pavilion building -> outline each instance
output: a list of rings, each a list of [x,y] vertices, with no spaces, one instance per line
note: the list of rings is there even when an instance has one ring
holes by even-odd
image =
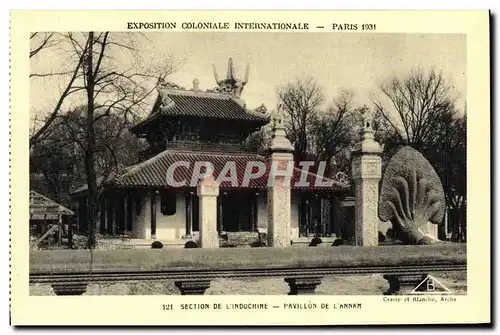
[[[260,152],[258,147],[246,145],[248,136],[272,121],[265,109],[249,110],[241,98],[241,93],[248,79],[248,68],[245,80],[235,79],[233,65],[230,59],[226,80],[219,80],[215,72],[217,86],[214,90],[201,91],[195,79],[192,89],[185,89],[169,83],[160,84],[157,98],[149,115],[142,121],[131,128],[133,134],[146,140],[149,146],[141,163],[126,168],[119,174],[103,181],[100,203],[100,219],[96,230],[103,233],[124,234],[133,239],[147,241],[158,240],[163,242],[174,241],[182,244],[196,235],[200,227],[199,201],[196,186],[189,185],[197,162],[210,162],[214,168],[213,175],[216,179],[221,172],[226,173],[225,168],[230,161],[236,166],[237,184],[226,180],[220,184],[217,200],[217,229],[220,234],[229,234],[265,232],[268,227],[267,198],[269,167],[268,154]],[[306,172],[306,185],[296,186],[304,171],[295,165],[291,182],[290,206],[291,224],[289,235],[292,241],[297,240],[302,236],[338,236],[342,228],[340,217],[341,203],[349,191],[348,179],[337,176],[323,177],[322,180],[330,181],[328,186],[316,185],[316,174]],[[85,186],[72,193],[79,203],[78,217],[81,231],[85,230],[87,210]],[[266,171],[261,177],[252,179],[246,184],[241,181],[248,162],[260,162],[266,165]],[[184,186],[174,186],[167,184],[167,175],[172,173],[175,181],[188,180]],[[178,162],[189,162],[174,169],[170,167]]]

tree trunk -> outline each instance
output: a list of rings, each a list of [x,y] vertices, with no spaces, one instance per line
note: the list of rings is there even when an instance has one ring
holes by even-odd
[[[88,39],[88,44],[85,74],[86,81],[87,103],[86,130],[87,139],[86,137],[87,146],[85,154],[85,163],[88,188],[88,232],[89,236],[88,241],[88,248],[93,249],[95,246],[95,228],[97,220],[97,210],[98,206],[97,201],[97,181],[94,163],[94,156],[96,144],[94,129],[94,92],[95,80],[93,72],[93,32],[89,32]]]

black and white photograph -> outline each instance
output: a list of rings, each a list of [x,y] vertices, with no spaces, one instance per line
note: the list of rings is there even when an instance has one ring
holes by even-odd
[[[278,256],[275,265],[269,248],[347,249],[345,257],[353,262],[359,249],[345,246],[462,245],[466,244],[466,35],[454,34],[355,34],[247,33],[244,39],[239,33],[146,33],[32,33],[30,55],[31,70],[30,197],[30,249],[79,255],[102,250],[114,250],[102,261],[103,276],[121,263],[132,250],[140,250],[138,263],[127,266],[144,267],[142,262],[159,256],[155,249],[173,249],[159,255],[181,263],[186,254],[209,262],[222,256],[227,265],[245,256],[250,277],[232,273],[227,280],[215,277],[210,285],[202,276],[198,287],[190,282],[188,290],[206,290],[205,294],[288,294],[284,278],[269,278],[256,282],[257,275],[268,276],[261,267],[265,262],[271,272],[279,269],[282,256],[294,262],[295,251]],[[369,273],[365,276],[324,278],[321,282],[313,272],[306,289],[322,294],[382,294],[396,278]],[[170,284],[137,279],[134,283],[117,283],[92,291],[96,294],[187,294],[181,274]],[[466,293],[466,274],[443,265],[439,279],[456,292]],[[312,267],[318,254],[301,250],[296,254],[306,267],[310,257]],[[32,294],[55,294],[59,292],[33,287]],[[434,253],[422,253],[422,257],[442,257],[442,249],[436,247]],[[260,256],[247,248],[264,248],[263,259],[253,259]],[[299,289],[292,278],[286,278],[292,292]],[[370,260],[375,267],[384,252]],[[227,249],[211,254],[202,249]],[[77,269],[84,273],[87,265],[79,264]],[[387,253],[397,257],[388,246]]]
[[[489,121],[489,109],[477,105],[490,87],[477,85],[479,58],[470,58],[472,40],[466,24],[457,25],[465,14],[441,13],[451,28],[430,32],[390,31],[376,15],[372,21],[351,19],[326,21],[322,15],[286,16],[228,15],[164,15],[163,20],[115,16],[119,28],[76,30],[29,30],[29,48],[25,48],[28,108],[22,142],[29,151],[25,182],[24,211],[29,231],[16,246],[30,263],[22,273],[30,287],[22,292],[38,304],[47,296],[65,296],[82,308],[87,295],[103,301],[99,311],[117,306],[117,319],[130,314],[120,308],[136,310],[139,300],[105,300],[110,299],[144,299],[144,313],[163,313],[176,323],[201,316],[195,323],[219,323],[224,312],[233,313],[239,325],[245,312],[255,316],[278,313],[291,324],[316,311],[314,324],[323,324],[329,312],[349,322],[357,312],[361,323],[374,322],[377,309],[408,311],[410,321],[421,311],[452,310],[479,297],[477,280],[471,278],[470,266],[490,269],[487,257],[482,265],[475,221],[469,231],[467,210],[476,212],[478,194],[470,185],[484,185],[477,170],[478,136],[490,136],[476,127]],[[64,322],[75,322],[94,318],[75,315]],[[419,18],[408,16],[408,25],[428,17],[423,12]],[[483,243],[489,243],[489,230],[484,230]],[[456,320],[449,312],[442,319]],[[429,14],[429,24],[438,22]]]

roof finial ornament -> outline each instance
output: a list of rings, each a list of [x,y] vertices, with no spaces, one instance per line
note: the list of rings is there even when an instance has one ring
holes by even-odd
[[[249,75],[249,65],[247,65],[245,74],[245,78],[242,80],[235,78],[235,72],[232,58],[229,58],[226,79],[221,80],[220,81],[215,67],[213,64],[214,77],[218,87],[216,91],[223,93],[228,93],[236,97],[240,97],[245,85],[247,84]]]
[[[278,151],[285,152],[292,152],[294,149],[294,147],[286,136],[286,129],[283,118],[283,116],[279,111],[273,116],[274,122],[274,132],[272,137],[271,146],[271,150],[274,152]]]
[[[366,130],[367,129],[372,129],[372,123],[374,115],[373,116],[373,111],[365,105],[362,106],[359,111],[360,112],[363,124],[362,128]]]

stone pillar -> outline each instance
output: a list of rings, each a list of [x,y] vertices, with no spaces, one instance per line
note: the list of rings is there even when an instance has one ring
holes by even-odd
[[[293,147],[289,140],[285,137],[285,129],[282,119],[275,119],[275,131],[271,146],[271,156],[269,160],[268,168],[270,168],[267,191],[268,199],[268,246],[273,247],[286,247],[290,246],[291,215],[291,178],[293,174]]]
[[[185,235],[190,236],[191,236],[192,224],[192,192],[188,191],[186,197],[186,225],[185,229],[186,229]]]
[[[381,159],[380,155],[382,151],[380,146],[374,139],[374,131],[371,127],[371,119],[363,114],[363,126],[361,130],[361,140],[356,145],[353,151],[352,168],[352,177],[354,181],[355,193],[355,233],[356,245],[365,246],[378,246],[378,231],[379,221],[378,214],[379,182],[381,178]]]
[[[157,191],[153,190],[151,191],[150,206],[150,225],[151,223],[150,230],[150,238],[154,240],[155,238],[156,240],[156,218],[157,214],[156,212],[157,208],[156,203],[157,195]]]
[[[197,187],[197,193],[199,197],[199,239],[201,248],[219,248],[219,241],[217,225],[217,198],[219,194],[219,186],[212,176],[210,176],[200,181]]]

